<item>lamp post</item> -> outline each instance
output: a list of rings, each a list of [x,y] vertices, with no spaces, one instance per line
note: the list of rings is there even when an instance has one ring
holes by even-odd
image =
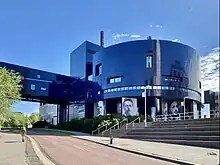
[[[144,124],[145,122],[145,127],[147,127],[147,110],[146,101],[146,97],[147,93],[146,94],[147,90],[147,87],[149,86],[145,86],[144,88],[144,92],[142,93],[142,97],[144,97],[145,99],[145,109],[144,113],[145,117]]]

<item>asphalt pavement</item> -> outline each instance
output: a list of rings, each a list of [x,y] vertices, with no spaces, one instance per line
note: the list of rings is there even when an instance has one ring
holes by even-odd
[[[174,163],[166,162],[161,160],[150,158],[143,156],[118,150],[90,142],[71,137],[72,136],[67,136],[60,134],[59,135],[55,134],[49,134],[41,132],[29,132],[29,134],[38,144],[43,152],[54,164],[59,165],[149,165],[171,165]]]

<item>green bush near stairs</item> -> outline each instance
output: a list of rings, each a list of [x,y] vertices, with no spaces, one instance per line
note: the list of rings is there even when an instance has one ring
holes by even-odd
[[[65,130],[72,131],[76,131],[80,132],[91,133],[91,132],[99,127],[104,126],[107,124],[108,124],[107,128],[109,128],[119,122],[123,119],[126,118],[123,116],[112,114],[113,115],[101,116],[89,119],[85,118],[79,119],[73,119],[69,122],[66,122],[61,124],[55,125],[57,126],[51,125],[50,128],[52,128]],[[130,122],[136,119],[139,116],[129,116],[131,117],[126,117],[128,120],[128,122]],[[149,116],[147,116],[147,121],[152,121],[151,117]],[[140,116],[142,123],[144,120],[144,116]],[[106,129],[106,127],[103,127],[99,130],[102,131]],[[139,120],[135,121],[138,122],[138,121]]]

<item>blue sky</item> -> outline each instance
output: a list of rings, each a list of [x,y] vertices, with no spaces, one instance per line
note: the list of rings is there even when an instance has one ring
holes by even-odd
[[[192,46],[197,49],[200,54],[204,55],[214,48],[218,46],[219,35],[218,31],[219,25],[219,0],[122,0],[118,1],[88,0],[82,0],[78,1],[74,0],[35,0],[8,0],[6,1],[0,1],[0,61],[18,64],[49,71],[68,75],[70,73],[69,68],[69,56],[70,52],[86,40],[99,43],[99,30],[105,30],[105,45],[109,45],[126,40],[145,38],[150,35],[154,38],[163,39],[176,40]],[[30,103],[23,103],[15,106],[18,111],[22,111],[28,113],[37,109],[39,105]],[[126,34],[123,38],[121,34]]]

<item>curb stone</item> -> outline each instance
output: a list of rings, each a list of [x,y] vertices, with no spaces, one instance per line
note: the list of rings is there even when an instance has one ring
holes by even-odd
[[[194,163],[179,159],[177,159],[165,156],[152,153],[144,153],[132,150],[126,149],[112,145],[103,143],[101,142],[94,141],[89,139],[86,139],[74,136],[71,136],[71,137],[90,142],[98,144],[112,148],[127,152],[128,152],[139,155],[149,157],[156,159],[157,159],[173,163],[176,163],[182,165],[200,165],[202,164],[198,164]]]
[[[47,158],[42,152],[39,145],[37,143],[32,137],[28,136],[26,136],[31,142],[34,150],[36,154],[41,161],[44,165],[55,165],[52,161]]]

